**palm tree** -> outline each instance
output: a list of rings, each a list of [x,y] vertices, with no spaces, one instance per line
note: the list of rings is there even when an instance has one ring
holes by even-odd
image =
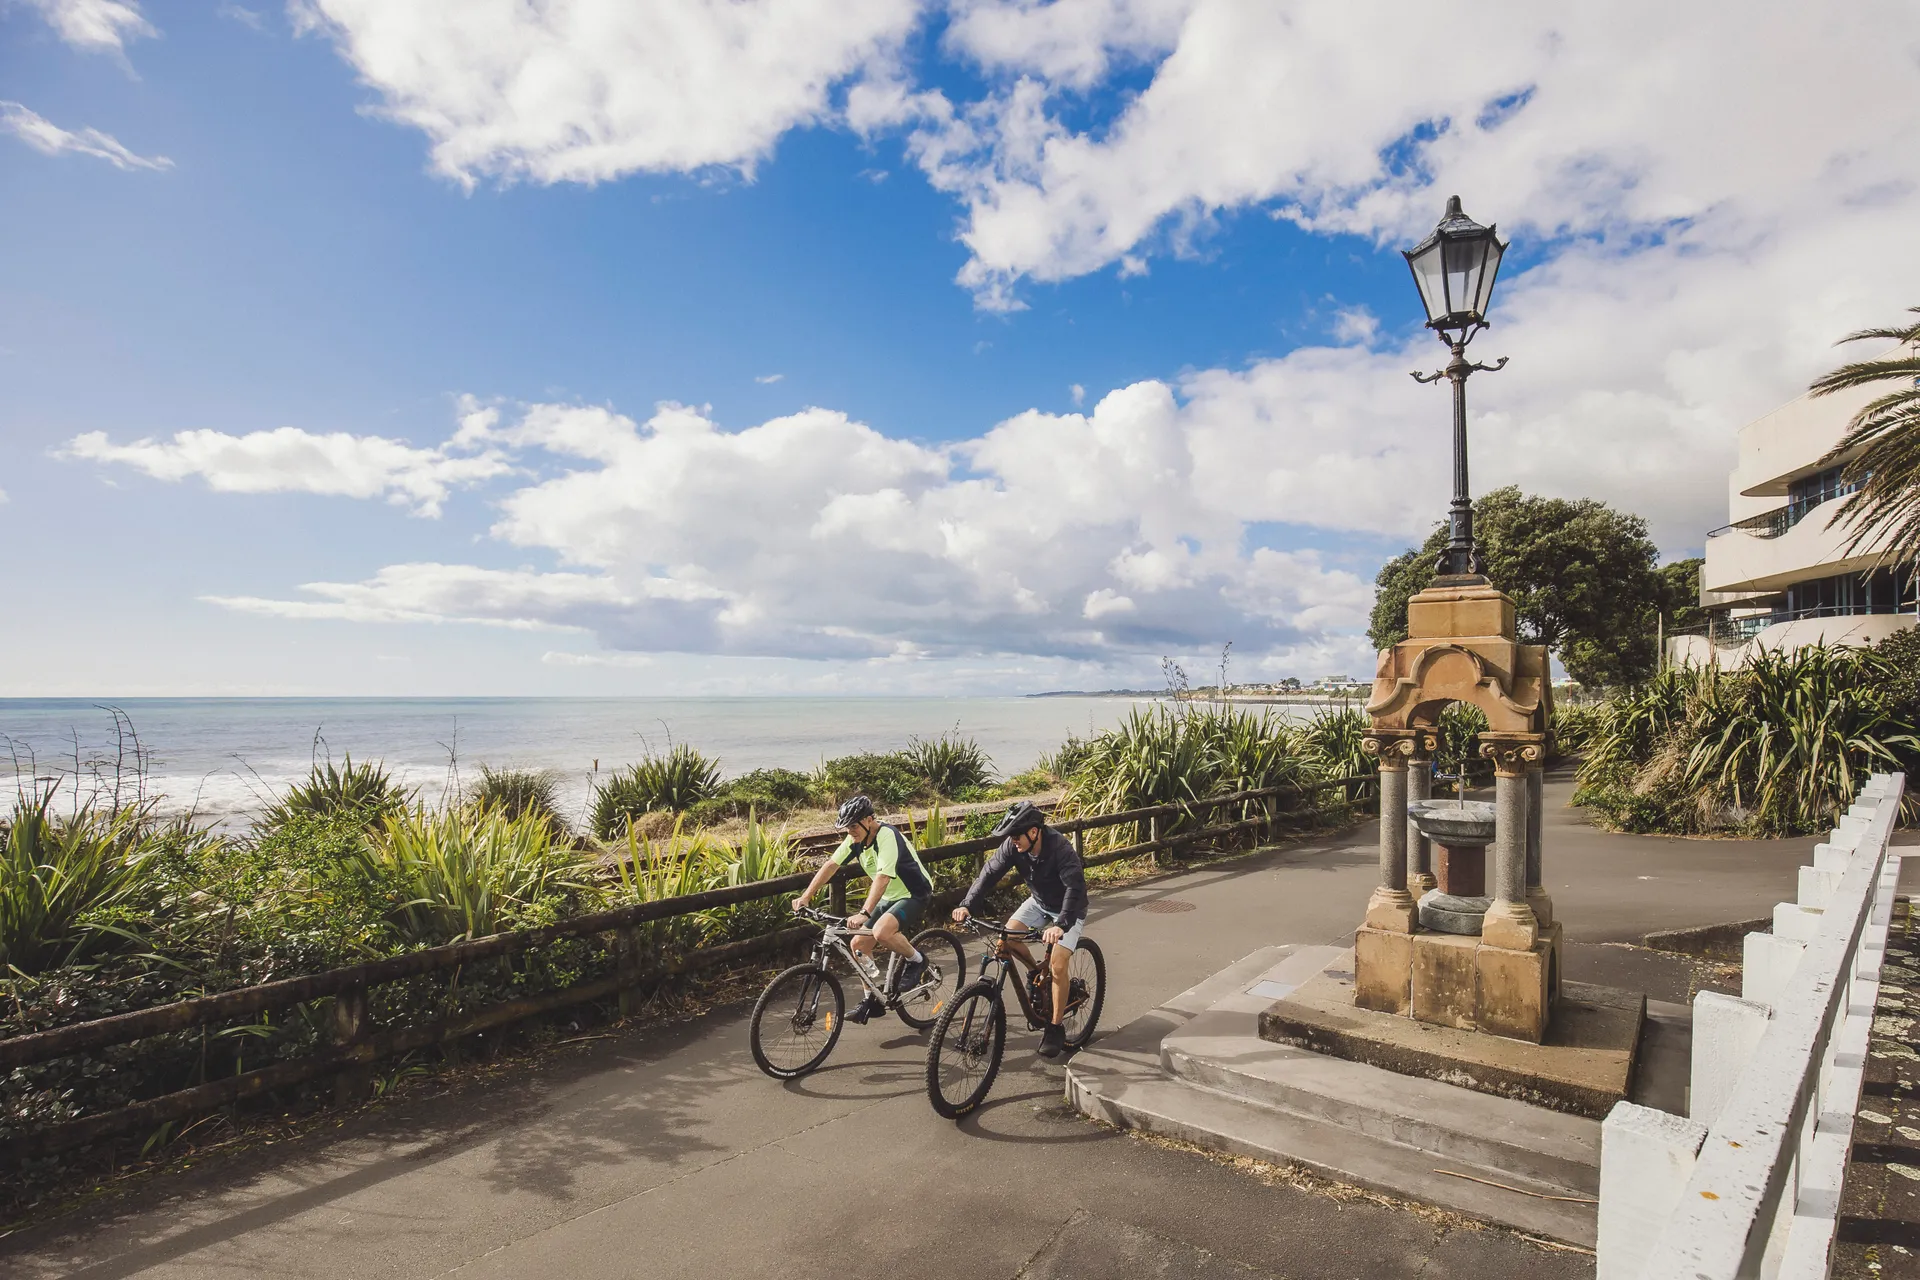
[[[1828,462],[1846,458],[1841,475],[1842,484],[1855,488],[1836,511],[1836,518],[1854,529],[1847,550],[1853,552],[1872,539],[1885,537],[1879,563],[1897,563],[1920,555],[1920,323],[1905,327],[1866,329],[1849,335],[1839,341],[1890,340],[1901,345],[1881,358],[1845,364],[1814,381],[1810,390],[1815,397],[1850,388],[1893,382],[1896,388],[1866,404],[1851,420],[1845,435],[1827,457]]]

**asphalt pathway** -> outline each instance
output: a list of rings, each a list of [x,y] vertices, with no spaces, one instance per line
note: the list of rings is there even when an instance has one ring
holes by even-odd
[[[745,1009],[731,1008],[674,1028],[620,1033],[496,1082],[345,1116],[337,1127],[274,1147],[233,1153],[0,1242],[0,1274],[21,1277],[490,1277],[819,1276],[879,1273],[992,1280],[1002,1277],[1544,1277],[1591,1275],[1591,1259],[1401,1208],[1268,1182],[1206,1158],[1100,1129],[1062,1106],[1060,1068],[1034,1056],[1035,1035],[1011,1032],[1006,1065],[987,1106],[958,1125],[936,1119],[924,1101],[924,1040],[893,1019],[847,1030],[828,1065],[806,1080],[780,1085],[757,1072],[746,1049]],[[1118,1027],[1264,944],[1348,942],[1376,875],[1370,826],[1095,895],[1091,928],[1110,960],[1105,1026]],[[1692,841],[1600,836],[1565,808],[1566,783],[1548,784],[1547,878],[1571,941],[1628,942],[1651,930],[1762,916],[1786,896],[1813,841]]]

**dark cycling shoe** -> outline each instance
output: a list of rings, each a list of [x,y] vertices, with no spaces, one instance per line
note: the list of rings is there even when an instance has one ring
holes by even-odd
[[[898,975],[894,991],[900,993],[911,992],[925,980],[928,966],[924,956],[921,960],[905,962]]]
[[[1051,1059],[1058,1057],[1065,1049],[1065,1034],[1063,1025],[1051,1024],[1045,1028],[1038,1051],[1041,1057]]]
[[[861,1024],[866,1024],[871,1016],[885,1013],[885,1006],[869,994],[852,1010],[846,1016],[846,1021]]]

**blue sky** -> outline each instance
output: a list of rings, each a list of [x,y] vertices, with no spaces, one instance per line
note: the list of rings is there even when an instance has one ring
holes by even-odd
[[[1515,364],[1475,383],[1476,483],[1604,499],[1647,515],[1664,549],[1686,555],[1723,515],[1734,428],[1801,389],[1838,335],[1912,303],[1914,262],[1888,263],[1916,212],[1912,52],[1920,26],[1905,7],[1814,25],[1783,4],[1742,37],[1676,26],[1655,49],[1518,6],[1507,37],[1428,84],[1419,29],[1383,33],[1369,17],[1168,0],[759,2],[660,26],[637,7],[576,0],[567,18],[479,0],[446,25],[423,0],[145,7],[126,0],[18,0],[0,11],[0,483],[9,599],[32,601],[0,639],[5,694],[1004,691],[1152,683],[1163,652],[1201,666],[1230,638],[1244,679],[1363,670],[1372,571],[1444,510],[1445,398],[1404,378],[1434,360],[1400,256],[1454,190],[1517,239],[1486,348]],[[1593,85],[1641,87],[1595,105]]]

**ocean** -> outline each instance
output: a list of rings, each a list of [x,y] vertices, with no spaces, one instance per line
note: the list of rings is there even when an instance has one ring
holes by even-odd
[[[830,756],[903,747],[909,739],[955,732],[977,739],[1002,774],[1019,773],[1071,734],[1085,736],[1111,726],[1142,701],[1124,697],[878,698],[368,698],[0,699],[0,771],[11,771],[16,785],[59,777],[66,798],[77,776],[81,789],[144,786],[164,810],[240,827],[320,759],[378,761],[428,803],[479,776],[480,767],[550,769],[558,776],[569,811],[583,812],[595,778],[676,743],[688,743],[718,761],[727,777],[765,766],[808,770]]]

